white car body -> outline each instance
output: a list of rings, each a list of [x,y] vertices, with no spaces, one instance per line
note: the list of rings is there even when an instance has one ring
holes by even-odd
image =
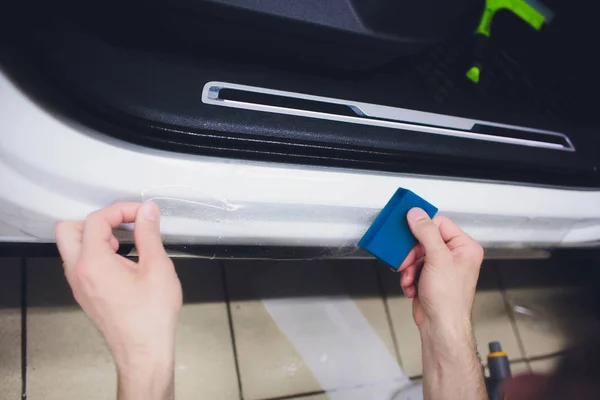
[[[0,242],[52,242],[55,222],[66,219],[81,219],[94,210],[118,201],[140,201],[153,199],[163,208],[162,230],[165,240],[174,243],[233,245],[314,246],[332,248],[354,246],[380,210],[399,186],[410,189],[437,206],[441,214],[450,216],[478,241],[489,247],[547,247],[600,245],[600,191],[576,190],[398,174],[215,158],[155,150],[113,139],[50,113],[30,99],[4,75],[0,75]]]

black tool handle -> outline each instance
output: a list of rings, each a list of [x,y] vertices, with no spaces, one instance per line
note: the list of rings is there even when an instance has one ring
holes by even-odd
[[[488,366],[490,373],[487,384],[489,400],[503,400],[504,396],[502,388],[502,383],[511,376],[510,365],[507,355],[502,350],[502,348],[499,342],[491,342],[489,345]]]

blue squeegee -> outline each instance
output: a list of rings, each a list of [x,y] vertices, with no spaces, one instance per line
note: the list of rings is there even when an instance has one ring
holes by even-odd
[[[417,241],[410,231],[406,217],[409,210],[415,207],[422,208],[432,219],[439,209],[411,191],[403,188],[399,188],[381,211],[359,242],[358,246],[366,250],[373,255],[388,264],[392,269],[397,270],[410,251],[415,245]]]

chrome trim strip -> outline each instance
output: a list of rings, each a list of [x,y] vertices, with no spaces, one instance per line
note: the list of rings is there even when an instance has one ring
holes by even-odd
[[[394,107],[338,99],[250,86],[214,81],[205,84],[202,94],[202,103],[235,108],[328,120],[397,129],[401,129],[426,133],[470,139],[565,151],[576,151],[574,146],[566,134],[557,132],[491,122],[464,118]],[[356,113],[357,117],[313,111],[246,102],[227,100],[219,98],[220,89],[229,89],[334,104],[347,106]],[[498,127],[558,137],[564,140],[567,145],[536,140],[515,138],[472,132],[471,129],[477,124]],[[383,120],[371,118],[383,118]]]

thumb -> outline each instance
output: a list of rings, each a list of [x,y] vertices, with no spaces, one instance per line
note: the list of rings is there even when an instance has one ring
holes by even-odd
[[[159,220],[160,218],[160,212],[158,207],[153,201],[145,201],[138,210],[135,221],[134,232],[134,240],[135,246],[141,260],[146,259],[155,259],[166,256],[161,237]]]
[[[449,250],[442,238],[438,228],[425,211],[419,208],[412,208],[407,215],[407,220],[412,233],[423,246],[426,256],[434,256]]]

